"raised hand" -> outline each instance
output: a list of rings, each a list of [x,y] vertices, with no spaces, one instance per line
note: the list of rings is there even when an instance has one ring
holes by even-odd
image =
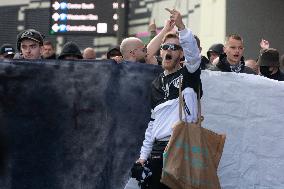
[[[262,49],[268,49],[269,47],[269,41],[262,39],[260,43],[261,50]]]
[[[185,29],[185,26],[182,20],[182,16],[181,16],[180,12],[174,9],[171,10],[167,8],[164,9],[171,13],[170,19],[176,26],[179,29],[177,30],[181,30]]]
[[[156,32],[156,27],[157,29],[155,22],[155,20],[153,20],[149,23],[148,28],[148,30],[151,32]]]
[[[175,25],[175,23],[171,20],[168,19],[167,21],[166,19],[163,30],[166,30],[164,31],[168,32],[172,31]]]
[[[136,162],[136,163],[140,163],[143,167],[144,165],[146,161],[147,160],[142,159],[138,159]]]

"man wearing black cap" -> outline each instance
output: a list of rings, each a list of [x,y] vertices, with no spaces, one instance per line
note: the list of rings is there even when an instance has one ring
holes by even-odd
[[[118,46],[111,46],[107,52],[106,54],[107,58],[108,59],[112,59],[116,61],[117,63],[121,63],[123,60],[123,59],[122,55],[120,51],[120,47]]]
[[[41,57],[43,49],[43,42],[44,36],[39,32],[33,29],[27,29],[18,34],[17,39],[17,48],[19,52],[21,52],[23,59],[41,59]]]
[[[83,59],[83,57],[78,45],[74,42],[70,41],[70,42],[65,43],[61,52],[59,56],[58,55],[58,59],[69,60],[74,60]]]
[[[209,48],[207,52],[207,56],[211,65],[213,63],[213,59],[214,60],[222,54],[224,53],[224,49],[223,51],[224,45],[220,43],[216,44],[214,44]]]
[[[280,81],[284,81],[284,74],[280,71],[279,67],[280,67],[279,57],[279,53],[276,49],[270,48],[266,49],[261,50],[259,58],[257,62],[257,63],[260,67],[260,74],[268,78]]]
[[[0,60],[3,59],[13,59],[14,55],[15,55],[15,51],[14,47],[10,44],[3,44],[0,49]]]

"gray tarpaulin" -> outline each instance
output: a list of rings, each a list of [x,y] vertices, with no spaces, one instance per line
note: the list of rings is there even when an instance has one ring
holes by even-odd
[[[159,66],[140,64],[117,64],[107,61],[85,62],[66,62],[52,61],[38,62],[18,61],[11,63],[0,62],[0,98],[1,154],[5,153],[7,158],[1,162],[5,166],[1,168],[2,173],[0,177],[0,188],[11,189],[123,189],[129,175],[130,168],[138,156],[139,151],[150,116],[150,83],[161,71]]]
[[[125,64],[117,65],[111,62],[88,62],[82,63],[51,61],[45,63],[20,61],[12,64],[0,62],[0,184],[1,189],[123,189],[128,180],[130,168],[138,156],[150,115],[150,83],[161,71],[158,66],[139,64]],[[227,137],[222,157],[218,170],[221,185],[223,189],[245,189],[249,188],[258,189],[284,189],[284,178],[283,174],[284,166],[284,134],[283,130],[284,116],[284,107],[283,103],[284,83],[253,75],[203,71],[201,76],[203,84],[202,111],[205,118],[202,126],[219,133],[225,133]],[[6,152],[7,158],[4,163],[3,152]]]
[[[236,73],[204,71],[201,76],[204,94],[202,98],[202,103],[204,119],[203,126],[216,132],[226,134],[226,140],[221,160],[218,169],[218,173],[220,180],[222,189],[284,189],[284,121],[284,81],[280,82],[257,75]]]

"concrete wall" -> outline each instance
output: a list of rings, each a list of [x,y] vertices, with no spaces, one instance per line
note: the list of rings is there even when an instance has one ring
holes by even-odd
[[[190,27],[194,33],[198,35],[201,40],[201,45],[203,49],[202,54],[205,54],[210,46],[215,43],[224,43],[225,36],[231,33],[236,33],[242,35],[245,41],[245,57],[250,58],[257,58],[259,50],[259,41],[264,38],[270,41],[271,47],[277,48],[282,55],[284,52],[284,37],[283,33],[284,29],[284,19],[283,15],[284,5],[284,0],[275,0],[271,1],[267,0],[237,0],[185,0],[181,1],[165,0],[155,1],[143,0],[138,3],[145,8],[135,12],[147,11],[150,18],[144,16],[144,26],[142,23],[138,26],[134,24],[129,30],[131,34],[147,31],[147,25],[149,21],[155,19],[157,26],[162,27],[166,18],[168,17],[168,13],[163,9],[166,7],[171,8],[175,7],[176,9],[180,10],[184,18],[187,27]],[[142,21],[142,19],[136,20],[134,14],[130,19],[130,23],[137,23]]]
[[[200,21],[201,19],[199,36],[201,41],[201,45],[203,49],[202,54],[205,55],[207,51],[212,44],[218,43],[222,43],[224,42],[226,25],[226,0],[202,0],[201,5],[201,16]]]
[[[0,0],[0,6],[11,6],[16,5],[27,4],[31,1],[29,0],[9,0],[11,1],[4,0]]]
[[[208,48],[214,43],[223,43],[225,34],[226,22],[226,0],[190,0],[176,1],[170,0],[154,1],[151,3],[145,0],[141,0],[143,1],[139,1],[140,6],[145,5],[143,9],[146,12],[150,12],[150,18],[133,19],[136,16],[132,16],[129,22],[135,25],[129,29],[129,33],[133,35],[140,32],[147,32],[147,26],[150,20],[154,20],[158,28],[162,28],[164,24],[165,19],[169,18],[169,13],[164,8],[175,8],[180,11],[183,17],[186,26],[192,29],[193,33],[197,35],[201,40],[201,45],[203,49],[202,53],[206,54]],[[139,24],[138,28],[134,23],[138,23],[144,19],[144,25]]]
[[[238,33],[242,35],[244,39],[246,48],[245,53],[246,58],[257,58],[259,51],[259,43],[262,38],[266,39],[270,41],[270,46],[275,48],[279,50],[280,54],[284,53],[284,1],[282,0],[242,0],[234,1],[236,0],[227,0],[226,13],[226,34],[233,33]]]

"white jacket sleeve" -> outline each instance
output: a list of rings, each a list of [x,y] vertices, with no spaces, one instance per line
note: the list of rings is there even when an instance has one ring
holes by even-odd
[[[197,45],[197,43],[193,35],[191,30],[185,28],[184,30],[179,31],[179,33],[180,43],[183,49],[185,59],[185,63],[184,64],[186,67],[187,68],[188,72],[193,73],[200,67],[201,59],[200,51]]]
[[[147,160],[147,159],[149,156],[152,150],[153,145],[154,141],[153,142],[152,135],[153,121],[150,121],[148,124],[148,126],[145,133],[145,138],[143,142],[143,144],[141,148],[140,155],[140,159],[142,159]]]

